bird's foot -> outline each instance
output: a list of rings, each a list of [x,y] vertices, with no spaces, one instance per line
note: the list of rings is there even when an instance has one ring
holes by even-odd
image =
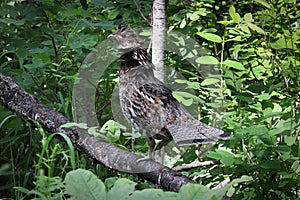
[[[144,156],[136,161],[138,162],[137,163],[149,160],[153,160],[152,156],[148,155],[141,154],[143,155],[140,156]]]

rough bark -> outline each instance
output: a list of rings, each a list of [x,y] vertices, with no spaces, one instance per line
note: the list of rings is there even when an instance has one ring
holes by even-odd
[[[147,160],[139,161],[142,157],[141,155],[137,155],[133,153],[123,151],[112,144],[103,140],[84,133],[75,127],[65,128],[61,128],[60,126],[71,121],[61,114],[53,110],[49,107],[43,104],[36,98],[18,86],[11,78],[0,73],[0,103],[13,112],[21,116],[26,116],[38,122],[48,133],[58,132],[62,132],[69,136],[77,150],[85,153],[92,158],[111,168],[118,170],[122,164],[122,168],[127,167],[129,171],[141,172],[152,171],[145,173],[136,173],[139,177],[147,180],[155,184],[159,184],[164,189],[170,191],[178,191],[182,185],[189,183],[194,183],[193,181],[179,173],[152,160]]]
[[[152,62],[156,67],[156,71],[155,69],[154,74],[159,80],[163,81],[164,77],[164,54],[166,39],[167,26],[166,25],[166,0],[154,0],[153,2],[152,17],[153,15],[152,36],[152,40],[151,38],[152,46]]]

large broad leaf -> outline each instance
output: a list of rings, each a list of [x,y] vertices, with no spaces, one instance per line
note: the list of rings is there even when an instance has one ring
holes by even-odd
[[[205,79],[201,84],[201,86],[203,86],[212,85],[220,82],[220,80],[219,79],[211,78],[207,78],[209,79]]]
[[[220,43],[222,42],[222,38],[221,37],[217,35],[212,33],[198,32],[197,35],[198,35],[205,39],[213,42]]]
[[[131,200],[177,200],[178,198],[178,194],[174,192],[165,192],[159,189],[147,189],[140,191],[136,191],[128,198],[126,199]],[[188,199],[187,197],[186,199]]]
[[[207,196],[206,196],[209,192],[209,188],[205,187],[207,186],[192,184],[188,184],[186,185],[185,185],[180,189],[179,194],[182,200],[183,199],[200,199],[198,200],[205,199],[210,199],[212,198],[207,198]]]
[[[102,181],[97,178],[93,173],[87,170],[79,169],[67,173],[65,180],[66,189],[65,193],[69,195],[74,199],[79,200],[106,200],[106,194],[105,187]]]
[[[264,93],[256,96],[258,99],[265,100],[269,100],[271,97],[268,93]]]
[[[235,155],[228,149],[222,148],[219,149],[217,149],[214,151],[209,152],[208,157],[218,160],[220,160],[221,163],[225,165],[231,166],[234,162]]]
[[[111,20],[115,19],[118,15],[119,15],[120,11],[119,9],[114,9],[108,13],[108,19]]]
[[[129,195],[133,193],[134,192],[136,183],[133,182],[127,179],[122,178],[117,180],[112,188],[108,193],[108,200],[112,200],[119,199],[117,200],[127,199]]]
[[[215,65],[219,64],[219,62],[215,57],[211,56],[203,56],[196,59],[196,61],[197,63],[202,64],[215,64]]]
[[[243,65],[239,62],[232,60],[228,60],[230,59],[226,60],[223,62],[223,64],[238,70],[244,70],[245,69]]]

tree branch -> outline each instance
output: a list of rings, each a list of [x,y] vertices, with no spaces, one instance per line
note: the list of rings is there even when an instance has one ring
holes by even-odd
[[[141,178],[145,179],[155,184],[159,184],[164,189],[170,191],[179,191],[182,185],[189,183],[196,183],[183,175],[152,160],[146,160],[138,161],[143,157],[130,152],[126,152],[114,146],[114,145],[99,138],[95,138],[87,133],[80,132],[76,127],[62,128],[60,126],[71,121],[59,113],[55,111],[43,104],[36,98],[18,86],[11,78],[0,73],[0,103],[7,108],[17,114],[22,116],[26,116],[40,123],[43,128],[50,133],[57,132],[64,132],[71,140],[76,149],[85,153],[92,158],[111,168],[118,170],[121,165],[123,170],[125,168],[132,172],[142,172],[136,174]]]

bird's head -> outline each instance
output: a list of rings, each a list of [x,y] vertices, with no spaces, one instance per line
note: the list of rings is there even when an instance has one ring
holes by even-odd
[[[132,28],[126,26],[123,22],[118,25],[116,32],[113,33],[108,36],[109,39],[111,39],[115,40],[118,44],[117,48],[120,53],[125,53],[134,50],[138,49],[145,48],[144,42],[136,35]]]

